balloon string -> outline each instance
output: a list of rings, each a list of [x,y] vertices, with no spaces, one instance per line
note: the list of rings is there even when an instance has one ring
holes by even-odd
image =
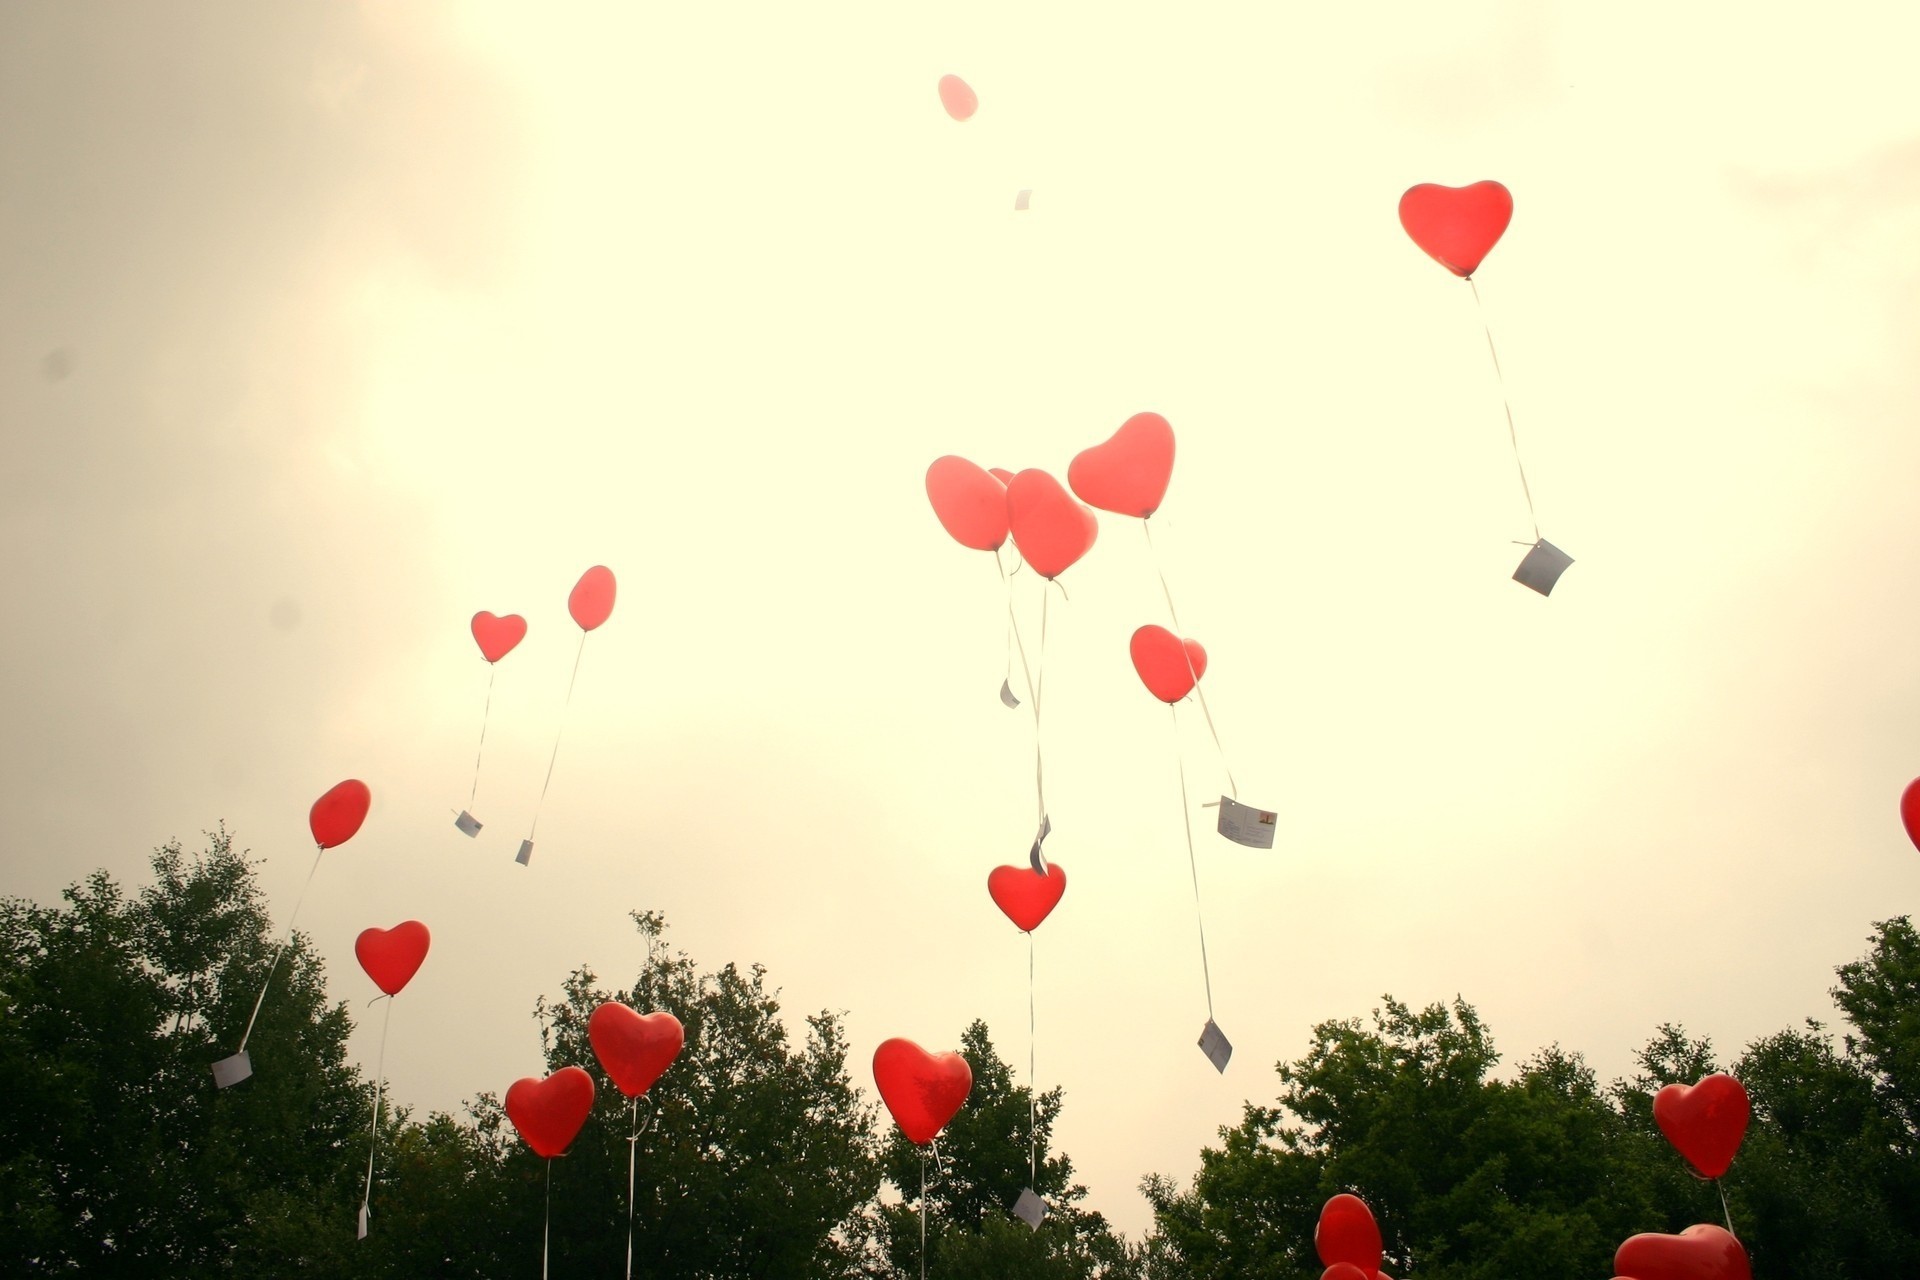
[[[1036,1018],[1035,1014],[1034,941],[1033,933],[1029,930],[1029,1002],[1030,1024],[1029,1104],[1030,1154],[1030,1186],[1037,1183],[1037,1175],[1036,1062]],[[1038,1194],[1036,1185],[1033,1190]]]
[[[1179,751],[1177,720],[1177,710],[1169,703],[1175,732],[1176,757],[1179,771],[1182,802],[1183,828],[1186,835],[1194,893],[1196,916],[1203,967],[1203,975],[1210,1022],[1215,1017],[1211,994],[1210,973],[1204,931],[1204,925],[1197,874],[1197,861],[1194,850],[1189,802],[1184,771],[1184,760]]]
[[[1713,1181],[1722,1203],[1724,1215],[1729,1235],[1737,1235],[1734,1230],[1728,1205],[1721,1179],[1715,1177]]]
[[[362,1214],[370,1217],[370,1194],[378,1136],[378,1124],[383,1094],[384,1074],[384,1052],[393,1004],[393,1000],[388,999],[389,1007],[384,1016],[376,1076],[376,1104],[374,1109],[368,1165],[362,1207]]]
[[[477,785],[487,726],[490,715],[490,703],[497,667],[490,664],[490,673],[479,743],[476,753],[476,763],[468,810],[471,811],[477,796]]]
[[[268,974],[254,1005],[236,1053],[244,1051],[274,973],[281,958],[291,941],[297,916],[325,849],[325,845],[317,845],[316,857],[301,891],[289,920],[287,934],[276,951],[269,968]]]
[[[1043,680],[1047,609],[1047,600],[1043,590],[1040,666],[1040,680],[1036,679],[1027,657],[1017,621],[1010,581],[998,549],[996,549],[996,563],[1007,591],[1007,605],[1010,628],[1021,659],[1023,672],[1035,721],[1037,820],[1035,841],[1033,849],[1038,871],[1046,865],[1040,846],[1047,828],[1047,813],[1044,795],[1043,755],[1041,736],[1041,696],[1040,685]]]
[[[920,1280],[925,1280],[926,1274],[927,1233],[926,1170],[926,1153],[923,1149],[921,1161],[920,1220]]]
[[[1502,372],[1482,301],[1477,291],[1477,285],[1469,274],[1467,279],[1478,309],[1501,391],[1512,449],[1534,530],[1536,543],[1542,539],[1530,489],[1521,459],[1511,407]]]
[[[1152,540],[1150,520],[1143,518],[1142,526],[1149,548],[1150,558],[1162,587],[1181,652],[1193,682],[1193,694],[1200,705],[1229,784],[1229,794],[1237,801],[1238,792],[1225,751],[1211,715],[1199,674],[1193,667],[1191,656],[1187,651],[1171,593]]]
[[[631,1102],[632,1110],[631,1133],[629,1140],[629,1218],[627,1238],[626,1267],[626,1280],[632,1280],[633,1236],[635,1193],[635,1169],[637,1142],[640,1133],[637,1111],[639,1100],[637,1096]]]
[[[546,1175],[545,1208],[543,1230],[542,1280],[547,1280],[549,1256],[551,1211],[551,1179],[552,1157],[546,1159]]]
[[[583,630],[565,701],[561,719],[542,790],[527,837],[530,841],[534,836],[540,811],[546,797],[562,736],[584,648],[587,632]]]

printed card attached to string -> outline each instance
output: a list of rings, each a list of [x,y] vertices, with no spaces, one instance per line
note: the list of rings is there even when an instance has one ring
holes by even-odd
[[[1048,874],[1048,865],[1042,852],[1042,845],[1050,831],[1050,821],[1044,814],[1030,853],[1030,863],[1034,872],[1038,875],[1044,876]]]
[[[368,1225],[370,1213],[369,1207],[364,1204],[359,1208],[358,1219],[357,1239],[365,1239],[368,1234]]]
[[[1015,211],[1028,211],[1031,189],[1021,189],[1017,194],[1014,206]]]
[[[1010,684],[1010,679],[1003,679],[1003,684],[999,696],[1003,704],[1010,709],[1016,709],[1021,705],[1019,700],[1012,690]]]
[[[1224,1074],[1232,1053],[1232,1045],[1210,1017],[1206,1023],[1198,1043],[1203,1052],[1219,1073]]]
[[[1544,596],[1548,595],[1565,569],[1573,563],[1572,558],[1543,538],[1532,545],[1513,575],[1514,580]]]
[[[455,825],[460,831],[470,837],[476,837],[483,825],[468,812],[462,809],[456,818]]]
[[[1218,834],[1243,846],[1260,849],[1272,849],[1275,839],[1277,814],[1243,804],[1227,796],[1221,796],[1217,826]]]
[[[1013,1215],[1028,1224],[1032,1230],[1037,1231],[1048,1212],[1046,1202],[1030,1189],[1024,1187],[1012,1208]]]
[[[252,1069],[249,1055],[243,1050],[211,1065],[217,1087],[223,1089],[243,1081],[251,1076]]]
[[[531,839],[523,839],[515,859],[518,864],[525,866],[530,864],[530,860],[533,850],[533,843]]]

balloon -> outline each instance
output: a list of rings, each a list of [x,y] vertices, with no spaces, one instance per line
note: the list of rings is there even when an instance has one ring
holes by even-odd
[[[531,1077],[518,1080],[508,1090],[504,1100],[505,1112],[520,1135],[539,1156],[552,1158],[563,1154],[582,1128],[593,1104],[594,1084],[591,1076],[579,1066],[567,1066],[542,1079]]]
[[[1003,485],[1011,482],[1014,473],[1004,468],[996,468],[988,468],[988,473],[1001,481]]]
[[[931,1142],[958,1111],[970,1092],[972,1080],[970,1065],[958,1052],[930,1054],[911,1041],[894,1037],[882,1043],[875,1052],[873,1066],[875,1080],[884,1103],[909,1141],[919,1146]]]
[[[1008,508],[1005,482],[969,461],[947,454],[930,464],[926,477],[926,490],[936,515],[947,532],[964,546],[978,550],[997,550],[1008,537]]]
[[[991,871],[988,878],[989,895],[1000,909],[1021,931],[1030,933],[1044,921],[1061,899],[1066,886],[1066,875],[1060,863],[1049,863],[1047,872],[1044,876],[1027,866],[1000,866]]]
[[[1171,705],[1186,697],[1207,669],[1207,655],[1198,641],[1176,637],[1164,627],[1147,625],[1137,629],[1130,640],[1130,654],[1137,673],[1153,696]]]
[[[1028,565],[1047,579],[1054,579],[1087,553],[1097,537],[1099,523],[1091,511],[1073,499],[1057,480],[1043,470],[1031,469],[1020,471],[1006,487],[1010,530],[1018,550]]]
[[[398,995],[422,965],[430,945],[430,934],[424,923],[408,920],[389,930],[368,927],[355,941],[355,954],[362,967],[380,990],[389,996]]]
[[[1629,1238],[1617,1249],[1613,1266],[1618,1275],[1639,1280],[1752,1280],[1749,1261],[1739,1240],[1719,1226],[1704,1224],[1689,1227],[1677,1236],[1646,1232]]]
[[[603,1069],[623,1095],[630,1098],[641,1096],[677,1058],[685,1044],[682,1025],[671,1013],[661,1012],[643,1015],[620,1003],[604,1002],[589,1017],[588,1032],[592,1048]]]
[[[1321,1280],[1376,1280],[1376,1273],[1370,1272],[1348,1262],[1336,1262],[1323,1271]]]
[[[583,574],[571,592],[568,601],[568,609],[574,621],[585,631],[592,631],[604,623],[610,615],[614,606],[616,586],[613,574],[603,566],[594,566]]]
[[[1510,192],[1496,181],[1483,181],[1459,189],[1429,183],[1416,185],[1403,194],[1399,204],[1399,218],[1407,233],[1421,249],[1459,277],[1469,277],[1505,232],[1514,210]]]
[[[1342,1193],[1330,1198],[1323,1207],[1314,1235],[1315,1248],[1322,1263],[1330,1267],[1345,1263],[1372,1280],[1383,1259],[1383,1245],[1381,1233],[1368,1206],[1358,1196]]]
[[[963,122],[970,118],[978,108],[977,95],[965,82],[955,75],[947,74],[940,79],[938,87],[942,105],[952,119]]]
[[[1147,518],[1159,507],[1170,480],[1175,448],[1173,433],[1166,419],[1157,413],[1145,412],[1132,415],[1106,442],[1081,451],[1068,466],[1068,482],[1076,496],[1093,507],[1127,516]]]
[[[335,847],[350,839],[360,828],[369,810],[371,798],[367,784],[355,779],[348,779],[337,784],[318,799],[310,809],[310,829],[316,843],[323,849]]]
[[[1670,1084],[1658,1091],[1653,1101],[1653,1112],[1657,1125],[1676,1150],[1705,1178],[1718,1178],[1726,1172],[1741,1144],[1752,1112],[1745,1088],[1731,1076],[1718,1072],[1704,1078],[1694,1085]]]
[[[511,614],[499,618],[486,610],[475,614],[471,622],[472,634],[488,664],[496,663],[519,644],[527,633],[527,624],[523,616]]]
[[[1901,817],[1906,830],[1911,840],[1920,848],[1920,778],[1908,785],[1901,798]]]

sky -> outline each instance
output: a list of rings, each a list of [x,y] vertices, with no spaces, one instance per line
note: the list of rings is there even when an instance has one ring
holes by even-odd
[[[1057,1136],[1098,1208],[1135,1237],[1150,1223],[1142,1176],[1185,1178],[1325,1020],[1464,997],[1513,1065],[1557,1042],[1614,1079],[1664,1021],[1710,1038],[1727,1062],[1751,1039],[1835,1013],[1827,991],[1878,921],[1920,907],[1920,858],[1898,823],[1899,793],[1920,770],[1920,527],[1910,495],[1920,467],[1920,110],[1910,81],[1920,10],[1874,2],[1773,22],[1738,4],[1471,3],[1447,6],[791,6],[15,3],[0,11],[0,832],[0,892],[46,901],[99,866],[138,885],[153,847],[227,825],[284,926],[312,862],[307,807],[341,778],[365,779],[375,799],[362,833],[323,857],[298,917],[361,1025],[350,1052],[370,1069],[378,1044],[354,936],[414,917],[435,941],[391,1024],[390,1094],[423,1115],[543,1069],[533,1005],[578,965],[625,985],[646,954],[627,912],[656,909],[700,965],[764,963],[790,1017],[844,1011],[857,1083],[884,1038],[951,1050],[973,1018],[1024,1068],[1028,947],[984,892],[991,868],[1024,861],[1034,825],[1033,718],[1003,706],[1008,598],[990,557],[949,540],[926,503],[924,469],[939,455],[1055,473],[1140,410],[1167,416],[1179,450],[1152,540],[1115,515],[1045,608],[1047,847],[1070,887],[1034,940],[1038,1083],[1066,1090]],[[1510,581],[1531,529],[1474,298],[1402,233],[1394,209],[1407,186],[1490,179],[1514,192],[1513,225],[1476,274],[1543,534],[1575,559],[1549,598]],[[1170,716],[1131,672],[1126,637],[1167,617],[1156,567],[1211,661],[1204,681],[1221,751],[1189,703]],[[495,668],[470,840],[451,825],[469,797],[489,673],[467,630],[476,610],[525,615],[529,638]],[[1194,1046],[1206,1011],[1178,769],[1186,768],[1215,1017],[1236,1048],[1223,1075]],[[1271,852],[1234,846],[1209,830],[1225,754],[1242,799],[1279,814]],[[617,608],[581,649],[565,597],[591,564],[617,574]],[[954,123],[935,89],[952,72],[979,93],[977,116]],[[1012,596],[1036,657],[1040,587],[1021,573]],[[534,861],[513,860],[539,805]]]

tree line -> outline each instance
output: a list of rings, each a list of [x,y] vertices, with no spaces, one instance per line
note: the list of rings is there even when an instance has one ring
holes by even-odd
[[[657,1279],[897,1280],[921,1273],[924,1186],[927,1275],[975,1280],[1292,1280],[1319,1276],[1312,1227],[1326,1198],[1350,1190],[1373,1206],[1392,1275],[1478,1280],[1611,1276],[1612,1251],[1626,1236],[1730,1218],[1761,1276],[1907,1274],[1920,1257],[1920,939],[1906,916],[1875,925],[1864,956],[1837,969],[1838,1039],[1815,1021],[1762,1038],[1724,1062],[1707,1040],[1663,1024],[1638,1052],[1633,1076],[1603,1084],[1578,1053],[1549,1046],[1502,1074],[1490,1031],[1464,999],[1417,1009],[1387,996],[1370,1017],[1321,1022],[1302,1058],[1277,1065],[1277,1094],[1219,1133],[1190,1180],[1146,1176],[1153,1225],[1130,1241],[1093,1208],[1051,1135],[1065,1099],[1057,1087],[1030,1100],[1039,1156],[1029,1170],[1029,1096],[978,1020],[960,1034],[975,1085],[929,1163],[858,1084],[840,1016],[823,1010],[791,1025],[761,966],[703,968],[669,945],[658,913],[632,914],[648,955],[629,985],[611,986],[581,967],[535,1007],[549,1068],[578,1064],[595,1076],[601,1099],[567,1156],[548,1164],[520,1143],[494,1094],[478,1094],[459,1115],[383,1110],[370,1236],[354,1238],[374,1114],[374,1083],[345,1053],[351,1026],[306,938],[297,934],[277,968],[250,1042],[275,1068],[222,1092],[207,1069],[244,1026],[276,947],[252,863],[222,828],[192,855],[174,841],[153,853],[151,881],[131,892],[97,871],[50,905],[0,900],[0,1204],[0,1252],[15,1275],[469,1277],[534,1274],[550,1180],[552,1274],[620,1275],[628,1231],[628,1148],[632,1149],[634,1274]],[[1754,1102],[1747,1142],[1720,1187],[1695,1179],[1652,1124],[1653,1092],[1717,1070],[1736,1075]],[[687,1049],[635,1106],[623,1107],[587,1045],[587,1016],[605,999],[680,1018]],[[1050,1205],[1037,1231],[1008,1212],[1027,1185]]]

